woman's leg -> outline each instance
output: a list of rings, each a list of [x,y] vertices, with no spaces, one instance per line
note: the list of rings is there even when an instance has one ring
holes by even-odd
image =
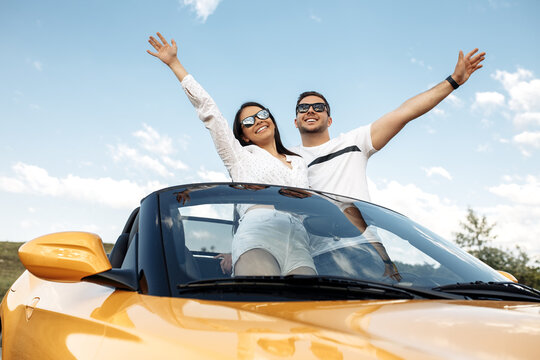
[[[299,267],[290,271],[287,275],[317,275],[316,271],[314,269],[307,266],[303,266]]]
[[[279,276],[281,273],[279,265],[275,258],[268,251],[261,249],[251,249],[240,255],[234,266],[234,276]]]

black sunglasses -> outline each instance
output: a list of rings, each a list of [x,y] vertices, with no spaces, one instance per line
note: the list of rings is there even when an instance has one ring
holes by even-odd
[[[241,120],[241,124],[246,128],[248,128],[254,125],[255,123],[255,117],[256,117],[262,120],[269,118],[270,114],[268,110],[266,109],[262,109],[254,115],[245,118]]]
[[[321,112],[325,111],[327,107],[325,103],[315,103],[311,104],[303,103],[297,105],[296,110],[297,113],[304,113],[308,112],[309,108],[313,106],[313,110],[317,112]]]

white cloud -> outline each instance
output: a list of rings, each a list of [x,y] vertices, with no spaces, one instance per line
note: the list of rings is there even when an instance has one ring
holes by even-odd
[[[517,126],[522,128],[531,125],[535,125],[540,126],[540,112],[527,112],[525,113],[521,113],[517,114],[514,118],[514,124]]]
[[[540,148],[540,131],[538,132],[531,132],[525,131],[513,137],[513,141],[521,145],[524,145],[531,146],[536,148]]]
[[[167,167],[158,160],[154,159],[147,155],[140,155],[137,150],[122,144],[118,145],[109,147],[112,153],[114,161],[120,161],[124,159],[127,159],[138,167],[150,170],[164,177],[169,177],[173,176],[173,173],[169,171]]]
[[[530,157],[532,155],[531,152],[523,148],[520,148],[520,151],[524,157]]]
[[[540,176],[537,177],[530,175],[525,178],[525,183],[517,184],[519,183],[508,183],[495,186],[489,188],[489,191],[499,196],[516,204],[540,206]]]
[[[489,144],[480,144],[476,147],[476,151],[479,152],[488,152],[492,149],[491,148]]]
[[[50,176],[46,170],[40,167],[19,162],[12,167],[15,177],[0,177],[0,190],[9,192],[58,197],[83,201],[91,203],[96,203],[115,208],[134,208],[144,196],[151,192],[166,186],[157,182],[149,182],[143,186],[128,180],[116,180],[109,178],[83,178],[69,174],[67,177],[61,178]]]
[[[533,254],[540,254],[540,244],[537,240],[540,236],[540,177],[528,176],[524,184],[503,184],[507,185],[518,185],[507,187],[501,185],[488,189],[492,192],[506,199],[510,200],[510,204],[485,207],[471,206],[477,214],[486,216],[489,223],[495,223],[493,234],[498,236],[494,241],[494,245],[514,249],[516,244]],[[424,191],[414,184],[401,184],[396,181],[389,181],[376,185],[369,180],[369,187],[373,202],[397,211],[403,214],[447,239],[453,241],[455,232],[462,230],[459,223],[465,220],[466,209],[458,206],[452,201]],[[507,180],[518,180],[517,176],[506,176]]]
[[[165,135],[161,135],[154,129],[146,124],[143,124],[143,129],[137,131],[132,134],[139,142],[140,147],[145,151],[149,152],[152,156],[143,154],[138,150],[123,144],[119,144],[114,146],[109,146],[114,161],[118,161],[127,160],[138,168],[150,170],[159,175],[165,177],[175,176],[171,170],[187,170],[188,166],[181,161],[171,158],[171,154],[175,152],[171,138]]]
[[[466,210],[460,208],[448,199],[441,199],[438,195],[425,192],[417,186],[413,184],[403,185],[393,180],[377,186],[369,180],[369,187],[371,196],[373,202],[397,211],[407,216],[413,220],[423,225],[449,240],[453,239],[453,233],[458,230],[460,221],[465,217]]]
[[[208,17],[215,11],[221,0],[183,0],[183,4],[192,8],[192,10],[196,12],[198,19],[199,17],[202,21],[204,23]]]
[[[33,61],[32,64],[35,69],[39,71],[42,71],[43,67],[42,63],[38,61]]]
[[[34,220],[30,220],[26,219],[27,220],[21,220],[19,223],[19,227],[23,229],[30,229],[36,226],[37,224],[38,223]]]
[[[229,176],[222,172],[207,170],[206,171],[204,167],[201,167],[197,174],[204,182],[231,182],[231,180]]]
[[[518,175],[503,175],[502,177],[503,181],[507,182],[511,182],[517,180],[521,180],[521,177]]]
[[[479,209],[485,214],[489,222],[495,224],[493,234],[498,236],[495,240],[495,244],[512,250],[517,245],[530,254],[540,254],[540,243],[536,240],[540,238],[540,225],[538,221],[540,218],[540,206],[530,206],[519,204],[512,204],[508,205],[497,205],[492,207]]]
[[[540,124],[540,79],[534,77],[533,72],[519,67],[516,72],[511,73],[506,71],[498,70],[490,76],[496,80],[499,81],[508,93],[507,108],[514,113],[509,115],[513,120],[514,125],[521,130],[528,130],[514,136],[513,141],[518,147],[523,156],[530,157],[531,153],[530,147],[536,148],[540,147],[540,133],[531,128],[537,128]]]
[[[540,79],[534,78],[532,72],[521,68],[518,68],[517,72],[511,73],[504,71],[498,70],[491,76],[495,79],[501,82],[505,89],[510,94],[509,106],[511,110],[528,112],[536,110],[540,110]]]
[[[504,9],[512,7],[512,2],[505,1],[499,0],[489,0],[488,3],[490,8],[497,10],[502,9]]]
[[[171,159],[170,157],[166,156],[162,158],[162,159],[165,164],[166,165],[174,169],[179,170],[187,170],[188,168],[189,167],[182,162],[183,161]]]
[[[431,113],[438,116],[444,116],[446,114],[444,110],[441,109],[436,107],[431,110]]]
[[[310,15],[310,19],[314,20],[316,22],[320,22],[318,23],[322,22],[322,20],[319,16],[315,15],[313,13]]]
[[[97,234],[102,232],[100,227],[94,224],[79,224],[75,225],[69,222],[58,222],[49,224],[47,228],[48,228],[47,232],[54,233],[64,231],[71,231],[71,229],[75,228],[79,231],[89,232],[92,233]]]
[[[472,108],[483,108],[487,109],[491,108],[495,106],[503,106],[505,103],[505,99],[504,95],[497,92],[477,92],[475,96],[475,101]]]
[[[163,155],[169,155],[174,152],[171,138],[167,136],[163,136],[159,134],[156,130],[146,124],[143,124],[144,130],[140,130],[133,133],[133,136],[137,138],[141,141],[141,146],[148,151],[156,154]]]
[[[432,70],[432,67],[430,65],[426,65],[423,60],[419,60],[413,57],[410,60],[411,63],[418,65],[421,67],[426,68],[429,70]]]
[[[462,107],[463,105],[463,101],[458,97],[452,93],[446,97],[444,101],[447,102],[456,107]]]
[[[437,133],[437,130],[434,128],[428,125],[425,125],[423,126],[428,134],[433,134]]]
[[[25,184],[21,181],[17,179],[5,177],[0,177],[0,189],[7,192],[14,193],[20,193],[24,192],[25,186]]]
[[[483,118],[480,122],[483,127],[488,128],[494,125],[493,121],[485,118]]]
[[[428,177],[430,177],[434,175],[438,175],[443,177],[449,180],[452,180],[452,177],[448,171],[442,167],[432,167],[430,168],[423,168],[423,169]]]

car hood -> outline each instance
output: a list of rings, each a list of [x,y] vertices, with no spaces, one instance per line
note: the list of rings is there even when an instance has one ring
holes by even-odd
[[[160,348],[183,353],[188,357],[207,358],[271,358],[278,357],[328,359],[356,358],[393,359],[401,358],[420,359],[426,358],[451,359],[536,358],[540,347],[540,305],[529,303],[486,301],[401,300],[395,301],[337,301],[254,303],[207,301],[192,299],[160,298],[116,291],[107,301],[116,311],[110,312],[107,305],[93,312],[92,317],[108,323],[117,330],[128,333],[130,341],[120,341],[124,336],[109,337],[110,345],[105,347],[120,355],[128,353],[143,354],[146,347],[133,347],[133,343],[142,345],[151,339],[159,339]]]

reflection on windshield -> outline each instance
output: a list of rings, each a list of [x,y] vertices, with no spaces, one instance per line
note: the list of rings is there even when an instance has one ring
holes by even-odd
[[[182,275],[179,282],[234,276],[284,276],[293,274],[333,276],[430,288],[458,282],[483,281],[505,281],[499,274],[457,247],[403,216],[372,204],[307,190],[263,185],[238,184],[212,185],[176,189],[161,194],[162,224],[170,224],[163,229],[164,236],[174,243],[176,260]]]

